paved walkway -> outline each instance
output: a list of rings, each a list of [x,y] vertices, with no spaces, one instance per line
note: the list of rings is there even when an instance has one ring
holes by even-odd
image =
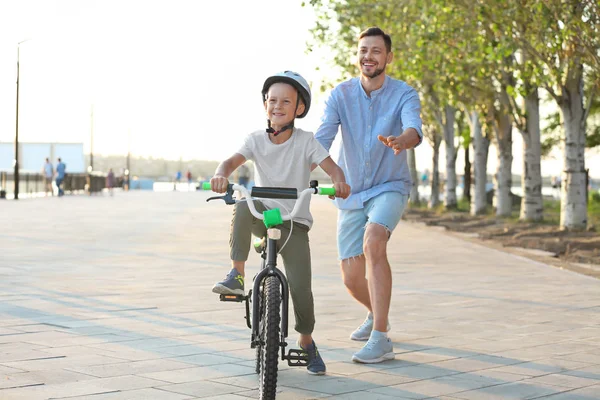
[[[228,271],[228,234],[231,210],[222,203],[204,203],[208,193],[132,192],[109,197],[68,196],[64,197],[0,202],[0,400],[61,398],[97,400],[180,399],[240,400],[257,397],[257,378],[253,371],[253,356],[241,304],[219,302],[209,288]],[[389,244],[389,255],[393,266],[394,280],[391,322],[396,360],[372,366],[353,364],[349,358],[360,345],[347,339],[350,332],[365,319],[365,312],[349,297],[340,280],[334,243],[336,212],[326,198],[315,198],[312,207],[316,222],[311,234],[317,323],[315,338],[329,369],[325,377],[309,376],[304,369],[280,365],[278,399],[390,400],[395,399],[600,399],[600,281],[471,243],[433,228],[403,222]],[[292,343],[297,336],[290,328]],[[249,275],[257,270],[249,265]]]

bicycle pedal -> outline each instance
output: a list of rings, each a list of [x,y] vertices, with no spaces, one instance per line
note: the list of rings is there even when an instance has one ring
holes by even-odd
[[[220,301],[233,302],[241,302],[245,301],[248,297],[244,295],[226,294],[220,294]]]
[[[308,366],[308,356],[306,352],[300,349],[289,349],[288,354],[286,358],[289,366]]]

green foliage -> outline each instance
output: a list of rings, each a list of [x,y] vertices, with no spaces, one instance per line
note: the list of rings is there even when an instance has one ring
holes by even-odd
[[[542,132],[543,136],[542,147],[542,156],[547,156],[553,148],[559,144],[562,140],[563,124],[560,113],[559,112],[555,112],[548,115],[545,121],[547,125]],[[600,96],[596,96],[592,102],[590,109],[590,113],[587,122],[586,140],[585,147],[588,148],[592,148],[600,146]]]
[[[546,117],[545,122],[547,123],[546,127],[542,130],[542,134],[543,138],[541,145],[541,153],[542,157],[548,156],[554,147],[555,148],[560,142],[561,138],[562,124],[561,117],[559,111],[551,114]]]
[[[594,128],[587,133],[586,140],[586,147],[591,148],[598,146],[600,146],[600,125]]]
[[[600,193],[596,192],[590,193],[590,200],[588,203],[588,226],[594,226],[597,231],[600,229]]]
[[[597,1],[583,0],[498,0],[492,1],[442,0],[310,0],[310,5],[315,9],[317,20],[310,46],[323,45],[331,49],[332,61],[344,71],[344,75],[351,76],[356,74],[352,56],[356,48],[358,32],[370,26],[380,26],[392,36],[395,58],[389,69],[390,75],[406,81],[421,92],[425,117],[434,118],[433,112],[447,104],[454,106],[461,104],[467,109],[479,111],[481,115],[488,116],[491,109],[498,106],[496,95],[502,88],[513,99],[528,93],[532,88],[544,87],[559,95],[561,86],[568,74],[582,62],[591,67],[586,73],[595,81],[599,81],[600,20],[598,16],[600,9]],[[522,112],[513,100],[510,105],[516,123],[523,123]]]
[[[468,120],[469,116],[463,109],[458,113],[457,122],[457,135],[460,141],[460,146],[465,149],[469,149],[472,140],[471,135],[471,131],[469,127],[469,123]]]

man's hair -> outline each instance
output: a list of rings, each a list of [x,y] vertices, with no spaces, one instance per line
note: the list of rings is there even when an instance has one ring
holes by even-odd
[[[359,38],[359,40],[365,37],[372,36],[381,36],[384,40],[387,52],[391,52],[392,50],[392,44],[391,37],[378,27],[370,27],[360,33]]]

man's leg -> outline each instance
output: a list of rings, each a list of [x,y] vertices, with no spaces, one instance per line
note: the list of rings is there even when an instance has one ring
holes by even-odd
[[[393,345],[387,334],[389,328],[388,319],[391,298],[392,282],[391,268],[387,259],[387,243],[392,232],[400,220],[409,196],[394,192],[385,192],[368,201],[365,205],[365,212],[368,218],[368,223],[366,227],[363,245],[369,279],[369,287],[370,297],[373,313],[373,327],[367,344],[358,352],[353,355],[352,360],[356,362],[369,363],[377,363],[394,358]]]
[[[362,304],[371,312],[372,310],[368,281],[366,277],[365,257],[362,253],[361,255],[345,259],[340,262],[342,277],[344,283],[348,291],[356,300]]]
[[[386,228],[375,223],[371,223],[366,227],[364,248],[369,277],[368,288],[368,293],[370,293],[370,303],[372,308],[374,323],[373,329],[382,332],[387,332],[387,323],[390,304],[392,285],[392,277],[390,265],[387,258],[387,252],[388,232]]]
[[[340,260],[340,267],[343,281],[348,291],[358,302],[362,304],[371,312],[371,304],[366,276],[365,259],[363,252],[363,240],[367,218],[362,208],[357,210],[339,210],[338,214],[337,235],[338,252]]]

